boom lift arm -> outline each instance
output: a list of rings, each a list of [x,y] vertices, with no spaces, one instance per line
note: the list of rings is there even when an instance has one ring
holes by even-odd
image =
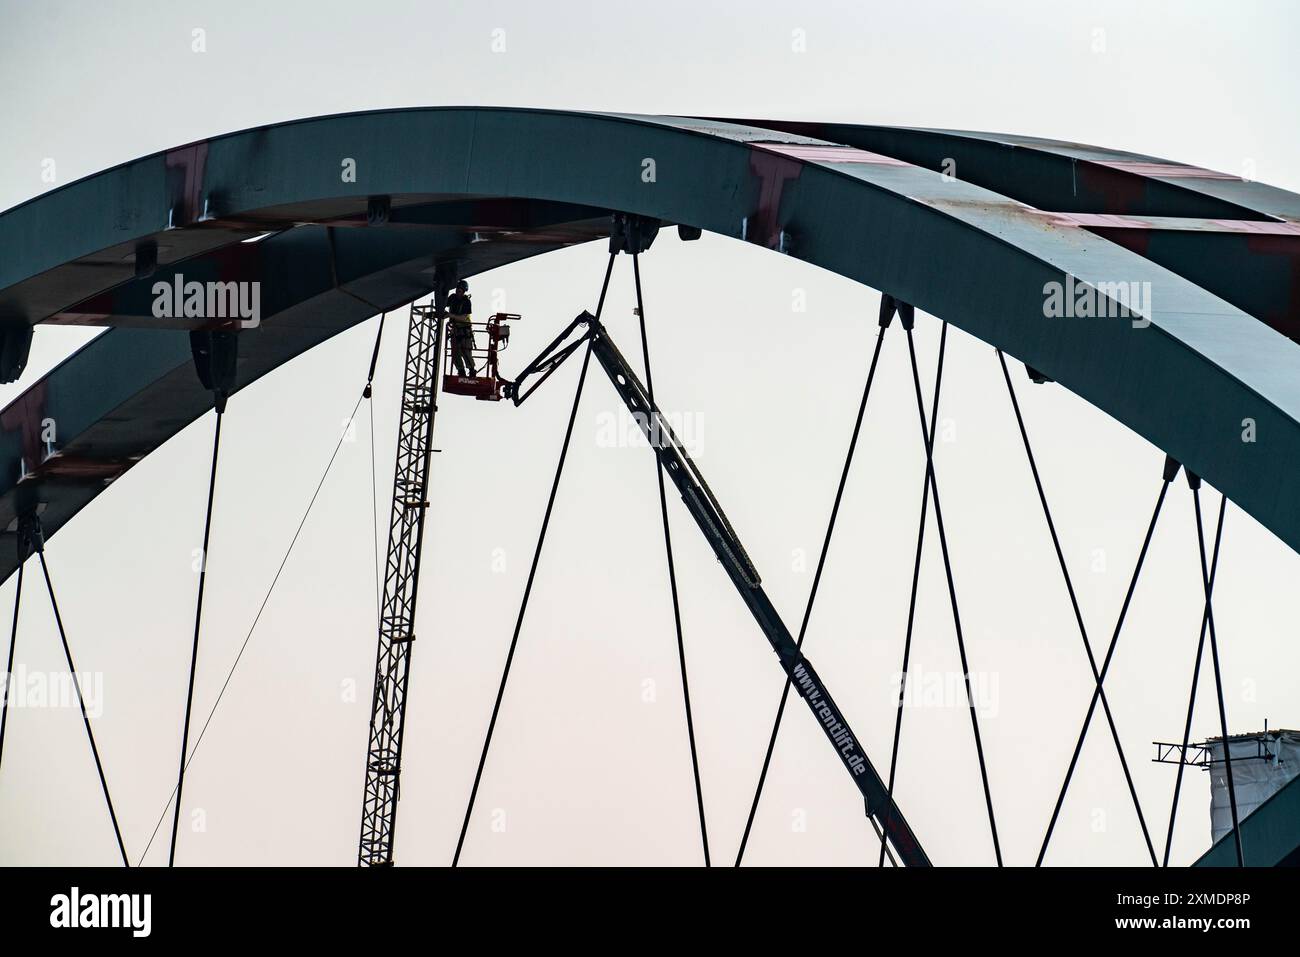
[[[887,833],[902,863],[908,866],[930,866],[929,859],[816,672],[802,653],[763,589],[759,575],[709,487],[659,409],[651,403],[646,390],[603,326],[585,310],[522,372],[506,393],[518,406],[585,341],[590,340],[592,352],[649,441],[662,469],[678,490],[687,509],[713,549],[731,581],[771,645],[795,690],[803,698],[865,799],[866,811],[879,829]],[[526,379],[539,376],[530,388],[524,388]],[[571,338],[584,326],[581,336]]]

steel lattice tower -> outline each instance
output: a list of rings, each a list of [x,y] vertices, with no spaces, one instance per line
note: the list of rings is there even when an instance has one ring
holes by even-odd
[[[359,866],[391,865],[397,805],[399,797],[403,730],[416,611],[421,548],[426,517],[429,474],[443,338],[446,286],[439,284],[434,305],[411,307],[381,612],[358,858]]]

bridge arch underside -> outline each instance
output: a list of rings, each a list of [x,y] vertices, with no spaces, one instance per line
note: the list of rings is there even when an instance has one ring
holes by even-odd
[[[417,109],[325,117],[236,133],[134,161],[61,188],[0,215],[0,321],[102,325],[112,328],[33,384],[0,416],[0,575],[17,567],[13,535],[19,511],[36,508],[51,535],[114,480],[213,404],[195,376],[184,322],[152,316],[153,284],[174,279],[260,282],[262,324],[239,334],[239,384],[243,387],[326,339],[373,315],[430,293],[438,269],[453,266],[462,277],[608,234],[611,210],[704,229],[791,255],[912,303],[1021,360],[1117,419],[1220,489],[1292,548],[1300,551],[1300,502],[1291,488],[1300,460],[1300,269],[1300,198],[1283,191],[1144,157],[1030,139],[924,130],[818,126],[807,136],[808,125],[498,109]],[[1142,318],[1045,317],[1045,288],[1098,288],[1100,308],[1119,313],[1115,283],[1138,291]],[[47,418],[58,423],[57,455],[49,458],[40,434]],[[1247,419],[1254,421],[1254,443],[1241,440]]]

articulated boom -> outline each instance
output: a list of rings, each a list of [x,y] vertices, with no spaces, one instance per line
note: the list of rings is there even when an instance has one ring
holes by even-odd
[[[736,589],[767,638],[796,691],[808,705],[865,799],[867,813],[893,844],[901,861],[907,866],[929,866],[930,861],[811,663],[804,657],[762,587],[758,573],[705,480],[636,375],[601,324],[585,311],[520,375],[511,392],[517,405],[541,383],[521,393],[519,387],[529,375],[540,373],[543,381],[585,339],[590,339],[593,354],[649,440],[662,469],[675,486],[693,519],[705,535]],[[587,326],[585,335],[561,348],[556,348],[580,326]]]

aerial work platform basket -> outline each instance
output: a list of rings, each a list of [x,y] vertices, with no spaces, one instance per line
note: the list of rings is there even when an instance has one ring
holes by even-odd
[[[449,394],[471,396],[482,401],[500,401],[508,381],[499,374],[498,355],[508,347],[510,327],[505,323],[521,319],[521,314],[496,313],[485,322],[460,322],[447,318],[447,343],[444,356],[443,391]],[[472,374],[463,375],[458,372],[455,360],[459,348],[463,359],[472,359]],[[459,344],[463,336],[468,350]]]

